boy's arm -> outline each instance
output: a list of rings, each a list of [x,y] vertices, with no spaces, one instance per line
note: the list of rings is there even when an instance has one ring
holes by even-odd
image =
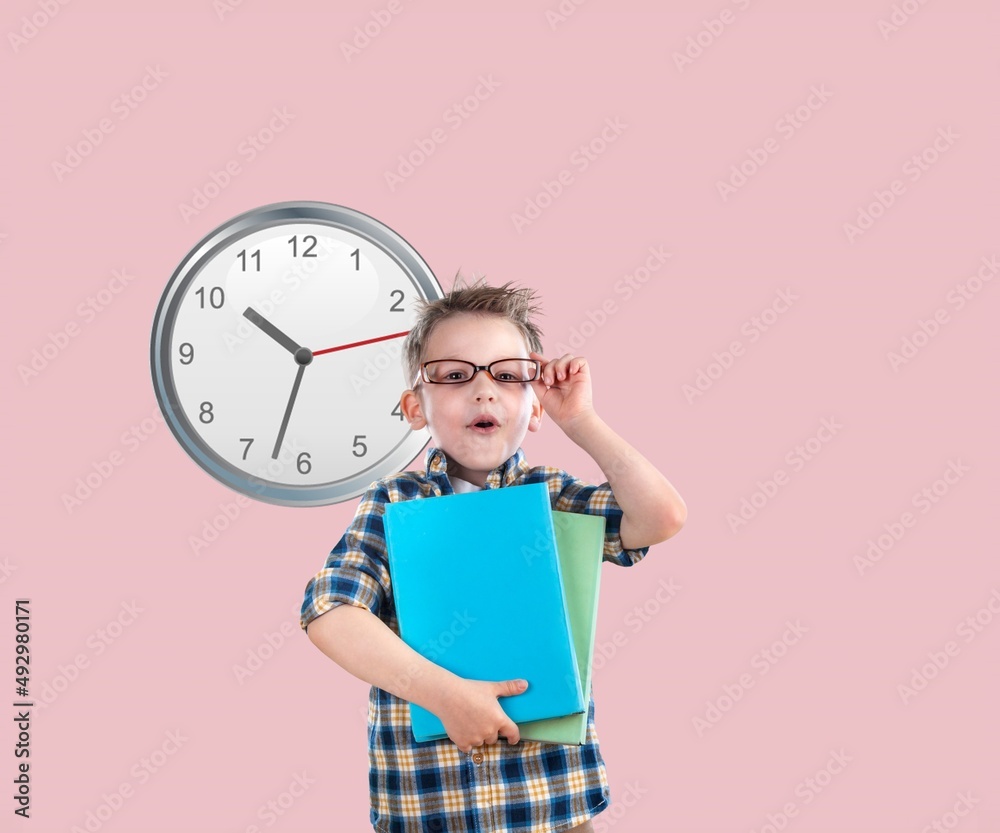
[[[321,651],[354,676],[407,701],[413,702],[438,715],[442,707],[441,698],[460,677],[420,655],[399,638],[384,622],[367,609],[348,604],[340,604],[310,622],[307,631],[308,637]]]
[[[653,545],[669,538],[678,532],[686,521],[687,509],[683,500],[664,475],[634,448],[608,426],[593,410],[564,427],[565,433],[591,456],[602,470],[622,511],[620,534],[623,549],[636,549]]]
[[[619,533],[623,549],[639,549],[665,540],[680,530],[687,517],[686,505],[671,484],[655,467],[617,434],[598,416],[593,406],[589,365],[584,357],[568,354],[551,361],[535,351],[528,355],[541,363],[540,379],[531,381],[538,402],[570,439],[587,451],[604,473],[622,513]]]
[[[407,645],[379,618],[368,609],[342,603],[311,621],[306,629],[310,640],[325,654],[353,675],[402,699],[415,703],[437,715],[441,719],[448,737],[466,754],[480,744],[496,743],[499,736],[505,737],[510,745],[520,741],[519,728],[504,712],[497,697],[517,695],[525,690],[518,680],[482,681],[465,679],[423,657]]]

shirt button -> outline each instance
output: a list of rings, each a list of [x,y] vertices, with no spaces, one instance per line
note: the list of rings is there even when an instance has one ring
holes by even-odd
[[[476,764],[481,764],[483,760],[483,755],[477,752],[473,756],[473,762]]]

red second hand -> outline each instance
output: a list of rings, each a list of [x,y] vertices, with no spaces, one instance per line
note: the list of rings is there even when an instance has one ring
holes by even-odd
[[[324,349],[317,351],[312,351],[312,355],[315,356],[341,350],[394,338],[408,335],[409,331],[405,331],[397,333],[356,342]]]

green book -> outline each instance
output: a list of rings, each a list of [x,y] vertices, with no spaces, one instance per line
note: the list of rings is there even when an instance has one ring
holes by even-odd
[[[605,518],[601,516],[553,510],[552,517],[572,639],[574,646],[584,700],[588,705],[583,713],[523,722],[517,722],[522,740],[582,745],[586,739],[597,617],[600,577],[605,537]]]

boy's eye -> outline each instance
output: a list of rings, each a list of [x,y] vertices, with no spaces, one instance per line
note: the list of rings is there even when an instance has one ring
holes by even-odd
[[[509,372],[503,372],[498,374],[498,378],[511,381],[516,381],[515,375]]]
[[[466,378],[468,374],[463,371],[455,370],[447,373],[444,378],[453,380]]]

